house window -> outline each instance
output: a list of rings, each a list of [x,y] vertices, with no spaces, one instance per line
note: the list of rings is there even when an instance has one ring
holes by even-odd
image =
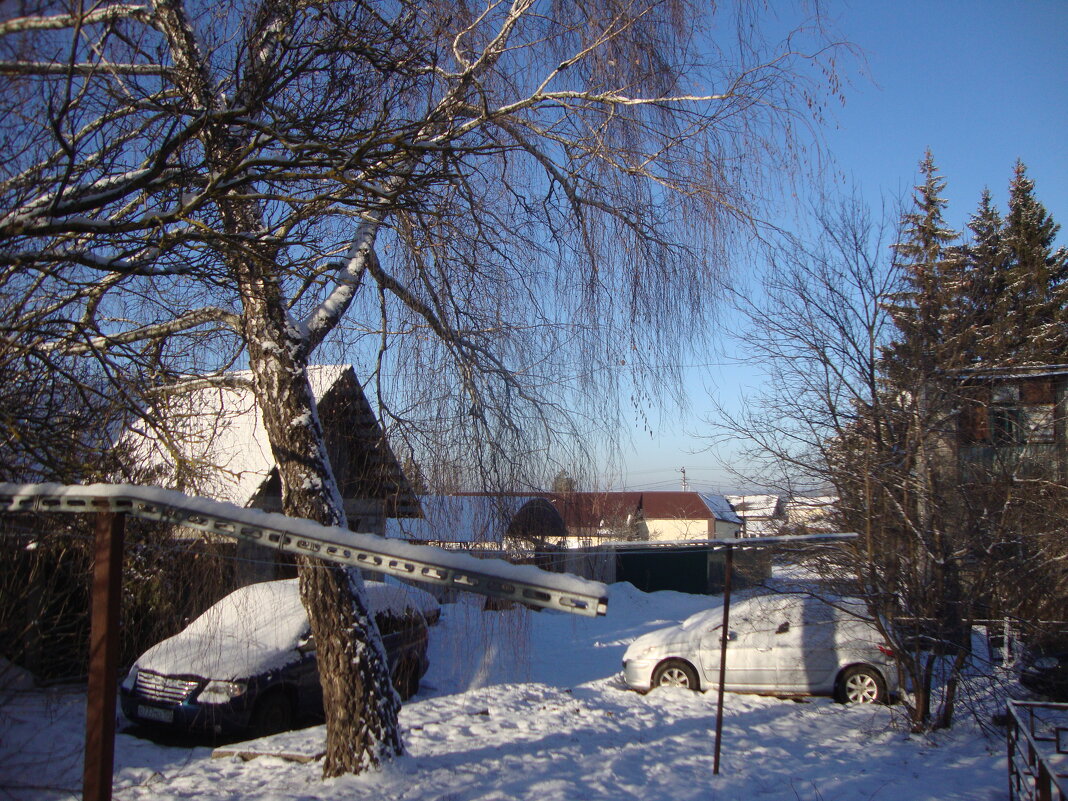
[[[1024,442],[1024,428],[1020,409],[1012,406],[995,406],[990,409],[990,428],[993,441],[996,445],[1014,445]]]
[[[1027,443],[1052,443],[1056,442],[1054,406],[1050,405],[1038,405],[1025,407],[1020,410],[1022,419],[1025,429]]]

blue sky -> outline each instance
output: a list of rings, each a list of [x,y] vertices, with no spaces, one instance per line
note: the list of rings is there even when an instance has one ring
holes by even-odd
[[[828,3],[825,9],[841,34],[864,52],[867,76],[854,72],[844,107],[836,110],[824,137],[843,183],[855,182],[871,205],[908,196],[917,180],[917,163],[929,147],[947,183],[947,223],[958,229],[965,225],[984,187],[989,187],[998,206],[1003,209],[1015,160],[1022,159],[1036,185],[1036,195],[1063,228],[1058,242],[1068,245],[1068,105],[1068,0],[1019,0],[1012,2],[985,0],[898,0],[891,2]],[[700,489],[733,490],[741,488],[719,468],[721,460],[731,458],[730,448],[701,452],[702,419],[709,415],[708,391],[733,398],[739,385],[758,391],[760,381],[750,368],[693,366],[690,376],[691,409],[688,414],[671,413],[654,422],[654,437],[635,428],[635,445],[624,453],[625,468],[616,488],[680,489],[680,467],[686,467],[691,486]],[[713,354],[702,363],[723,361]]]

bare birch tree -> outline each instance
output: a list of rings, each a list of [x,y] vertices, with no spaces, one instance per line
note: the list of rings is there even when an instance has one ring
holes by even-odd
[[[356,2],[300,0],[97,2],[27,0],[1,21],[0,290],[8,341],[23,353],[94,359],[109,383],[99,391],[124,394],[129,410],[154,426],[152,398],[178,389],[188,373],[208,380],[234,364],[248,364],[282,482],[285,512],[329,524],[344,525],[344,511],[325,451],[305,368],[325,341],[344,344],[359,356],[383,413],[413,431],[433,420],[438,437],[470,448],[469,462],[487,469],[544,451],[573,411],[590,427],[612,413],[617,372],[646,387],[651,366],[678,353],[716,297],[718,276],[742,233],[751,232],[782,171],[797,169],[823,102],[839,94],[832,46],[816,19],[780,38],[762,32],[759,9],[670,2]],[[358,585],[346,572],[309,563],[301,568],[301,588],[318,645],[327,721],[326,775],[360,771],[403,749],[380,641]],[[391,374],[413,364],[420,368],[390,387]]]

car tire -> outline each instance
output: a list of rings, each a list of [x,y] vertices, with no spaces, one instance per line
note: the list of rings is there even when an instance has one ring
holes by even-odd
[[[696,670],[687,662],[675,659],[666,661],[657,666],[652,675],[652,687],[679,687],[696,691],[700,689]]]
[[[293,729],[295,721],[295,714],[293,705],[289,697],[283,691],[275,691],[265,696],[256,704],[251,721],[251,728],[256,736],[265,736]]]
[[[838,680],[835,693],[835,699],[840,703],[883,704],[888,703],[888,693],[885,680],[878,670],[866,665],[857,665],[844,670]]]

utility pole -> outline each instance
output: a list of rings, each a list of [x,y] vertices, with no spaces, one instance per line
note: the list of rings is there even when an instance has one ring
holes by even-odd
[[[681,466],[680,470],[682,477],[682,491],[687,492],[690,490],[686,474],[686,468]]]

